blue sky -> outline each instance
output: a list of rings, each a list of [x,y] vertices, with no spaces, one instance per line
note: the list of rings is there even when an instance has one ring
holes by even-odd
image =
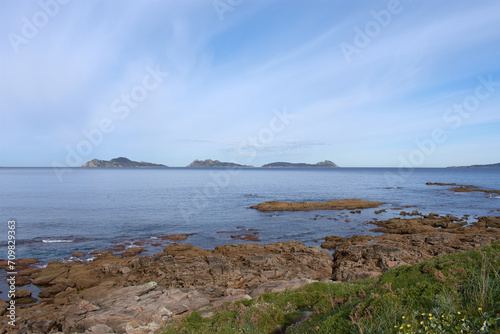
[[[138,1],[116,0],[66,0],[16,1],[0,0],[0,166],[76,166],[95,158],[107,160],[119,156],[183,167],[193,160],[210,158],[258,166],[273,161],[307,162],[312,163],[329,159],[344,167],[436,167],[500,162],[500,1],[430,1],[238,0],[156,0]]]

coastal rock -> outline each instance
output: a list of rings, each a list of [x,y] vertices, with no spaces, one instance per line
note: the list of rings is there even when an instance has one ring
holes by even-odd
[[[15,286],[25,286],[31,284],[32,282],[29,278],[19,275],[15,275]]]
[[[427,182],[426,185],[431,185],[448,186],[454,186],[457,184],[455,183],[449,183],[433,182]]]
[[[14,261],[15,263],[15,269],[17,270],[21,270],[26,268],[34,264],[39,263],[39,260],[35,258],[19,258]],[[9,268],[9,261],[7,260],[0,260],[0,269],[8,270]]]
[[[146,251],[144,248],[140,247],[132,247],[127,249],[121,254],[123,258],[124,257],[130,257],[135,256],[141,253]]]
[[[48,286],[40,292],[41,302],[19,309],[17,314],[20,326],[27,333],[47,333],[56,329],[65,333],[91,333],[107,326],[117,333],[151,329],[173,316],[225,301],[247,299],[265,291],[297,287],[314,280],[329,280],[332,274],[332,259],[327,250],[306,246],[299,242],[281,242],[272,244],[247,244],[218,246],[215,250],[205,250],[186,244],[173,244],[165,247],[164,252],[140,257],[107,256],[87,263],[50,261],[45,269],[33,274],[36,280]],[[268,283],[280,280],[274,285]],[[268,285],[258,289],[263,283]]]
[[[189,244],[181,244],[175,243],[164,247],[163,252],[168,255],[175,256],[173,257],[181,256],[190,258],[202,256],[209,256],[212,252],[196,247],[192,246]]]
[[[346,245],[348,244],[352,245],[357,244],[362,244],[372,240],[374,238],[370,235],[355,235],[355,236],[348,238],[344,238],[336,236],[329,236],[325,237],[325,242],[321,243],[321,247],[323,248],[330,249],[334,249],[338,247],[338,246],[342,244]]]
[[[26,289],[16,289],[15,294],[15,299],[23,298],[27,297],[31,297],[31,291],[30,291]]]
[[[167,235],[161,236],[158,238],[165,240],[178,241],[182,240],[186,240],[188,236],[180,234],[176,234],[174,235]]]
[[[412,265],[434,256],[457,253],[483,247],[495,240],[500,240],[500,230],[495,228],[500,221],[500,217],[481,217],[469,227],[463,222],[455,222],[459,218],[448,216],[440,218],[430,214],[426,217],[407,219],[396,218],[373,223],[380,227],[373,230],[390,234],[375,236],[372,242],[353,243],[346,239],[331,236],[324,242],[325,246],[337,247],[333,255],[334,260],[333,267],[333,280],[346,281],[381,275],[386,270],[406,264]],[[440,275],[438,279],[444,279]]]
[[[5,313],[10,304],[1,299],[0,300],[0,316],[3,316]]]
[[[86,255],[80,252],[75,251],[75,252],[72,253],[72,257],[82,257]]]
[[[34,277],[33,284],[38,285],[46,285],[50,284],[50,282],[58,277],[66,277],[68,272],[68,267],[64,263],[57,261],[53,260],[48,262],[47,267],[40,272],[32,274],[33,279]]]
[[[249,207],[261,211],[295,211],[318,210],[351,210],[377,207],[385,203],[381,202],[377,202],[358,199],[342,199],[340,200],[335,200],[324,202],[290,202],[274,201],[264,202],[254,206]]]

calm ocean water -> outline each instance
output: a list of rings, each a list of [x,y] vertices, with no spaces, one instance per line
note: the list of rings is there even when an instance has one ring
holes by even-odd
[[[424,213],[433,212],[440,214],[465,215],[491,215],[490,210],[500,209],[500,198],[482,193],[453,193],[444,187],[424,185],[428,181],[475,185],[489,189],[500,189],[500,169],[416,169],[411,172],[384,168],[288,169],[242,169],[238,170],[173,168],[163,169],[93,169],[76,168],[65,174],[61,183],[51,168],[0,168],[0,258],[6,258],[7,221],[11,218],[17,219],[17,257],[36,257],[43,261],[68,258],[75,250],[85,253],[98,249],[109,249],[113,244],[145,240],[149,241],[166,234],[195,233],[186,241],[198,247],[212,248],[217,245],[241,242],[230,235],[258,232],[262,243],[291,240],[298,240],[310,245],[318,245],[326,235],[351,236],[357,234],[369,234],[374,226],[366,223],[373,218],[385,219],[396,215],[402,210],[410,211],[416,209]],[[388,209],[386,213],[375,215],[373,209],[363,210],[361,214],[352,214],[347,211],[274,212],[263,213],[247,207],[265,201],[275,200],[292,201],[324,201],[345,198],[356,198],[386,202],[381,208]],[[161,251],[162,246],[149,246],[149,253]]]

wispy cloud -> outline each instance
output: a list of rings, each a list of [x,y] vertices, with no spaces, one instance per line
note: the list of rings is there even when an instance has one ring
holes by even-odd
[[[475,87],[478,76],[491,74],[499,82],[500,33],[497,27],[500,16],[500,4],[492,1],[457,2],[402,1],[403,10],[348,64],[339,47],[340,42],[352,42],[356,27],[362,28],[372,17],[370,13],[388,7],[385,1],[363,1],[352,5],[343,1],[291,2],[280,0],[265,2],[243,2],[221,21],[210,1],[70,1],[18,52],[14,52],[7,37],[10,32],[20,33],[24,17],[31,18],[41,7],[35,2],[2,2],[0,37],[0,132],[10,140],[0,142],[0,165],[47,165],[65,155],[65,148],[76,144],[82,137],[81,133],[110,115],[110,102],[133,88],[142,79],[146,66],[158,66],[170,74],[167,79],[92,152],[102,158],[126,155],[173,165],[182,165],[196,158],[210,157],[237,161],[234,147],[267,125],[274,109],[284,106],[297,118],[259,151],[259,159],[306,161],[333,160],[341,165],[369,165],[375,160],[380,165],[393,165],[401,151],[400,142],[409,150],[414,140],[443,125],[442,115],[450,106],[463,100]],[[427,159],[430,166],[440,165],[446,158],[453,164],[458,143],[464,140],[474,143],[499,142],[498,133],[485,125],[500,122],[495,106],[500,101],[500,88],[474,115],[463,121],[464,139],[453,136],[441,146],[440,155]]]

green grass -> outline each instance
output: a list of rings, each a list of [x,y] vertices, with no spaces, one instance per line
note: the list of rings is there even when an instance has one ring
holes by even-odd
[[[186,316],[166,323],[163,330],[165,334],[174,333],[292,333],[300,334],[309,333],[354,333],[359,334],[380,333],[500,333],[500,242],[496,242],[480,250],[460,254],[437,257],[413,266],[403,266],[389,271],[380,277],[345,283],[314,283],[297,290],[278,293],[264,294],[253,300],[226,304],[210,311],[215,313],[210,317],[203,317],[201,312],[193,312]]]

